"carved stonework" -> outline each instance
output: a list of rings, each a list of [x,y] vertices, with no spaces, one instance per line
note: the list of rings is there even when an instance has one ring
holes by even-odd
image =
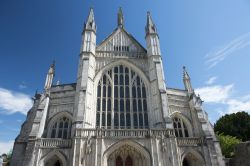
[[[161,139],[160,140],[161,148],[162,152],[166,152],[167,150],[167,139],[162,135]]]
[[[88,136],[87,142],[86,140],[85,150],[85,154],[90,154],[92,151],[92,147],[93,141],[90,136],[89,138]]]

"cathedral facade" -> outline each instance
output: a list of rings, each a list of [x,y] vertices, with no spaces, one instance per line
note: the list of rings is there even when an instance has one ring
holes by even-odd
[[[76,83],[68,84],[52,84],[56,66],[52,64],[48,72],[43,92],[35,95],[33,99],[34,103],[27,115],[26,121],[22,125],[20,133],[15,140],[11,164],[13,166],[224,166],[223,157],[212,126],[209,122],[207,115],[202,108],[202,100],[195,93],[192,87],[189,75],[184,67],[183,74],[184,89],[177,89],[166,87],[159,39],[156,27],[148,11],[147,16],[147,21],[145,29],[146,49],[136,39],[125,30],[122,9],[118,13],[118,25],[110,35],[98,45],[96,45],[96,26],[93,9],[91,8],[82,33],[82,39]]]

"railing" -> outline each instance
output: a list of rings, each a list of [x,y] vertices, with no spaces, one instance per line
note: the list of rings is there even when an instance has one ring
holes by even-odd
[[[72,143],[71,139],[67,139],[51,138],[43,138],[38,141],[39,142],[38,146],[42,148],[69,148],[71,147],[71,143]]]
[[[204,141],[202,137],[196,137],[194,138],[177,138],[178,147],[179,146],[198,146],[202,144],[203,144]]]
[[[117,51],[96,51],[96,57],[111,57],[109,58],[118,57],[129,57],[140,58],[145,57],[145,53],[141,52],[136,52],[120,51],[121,52]]]
[[[148,138],[150,137],[173,136],[173,130],[168,129],[162,130],[164,129],[77,129],[76,132],[76,137],[94,137],[113,138]]]

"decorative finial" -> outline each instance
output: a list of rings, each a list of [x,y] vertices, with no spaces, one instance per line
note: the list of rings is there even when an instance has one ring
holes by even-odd
[[[119,27],[123,28],[124,26],[124,19],[122,9],[120,6],[118,13],[118,27]]]
[[[87,21],[88,22],[84,23],[84,30],[91,30],[95,32],[96,32],[96,26],[95,22],[94,15],[93,7],[90,7],[89,15],[88,16]]]
[[[185,66],[183,66],[183,79],[190,79],[190,78],[187,71]]]
[[[154,24],[152,19],[151,16],[150,12],[148,10],[147,15],[147,23],[145,28],[146,34],[146,35],[151,34],[156,34],[157,32],[155,24]]]
[[[51,68],[55,68],[55,59],[52,61]]]

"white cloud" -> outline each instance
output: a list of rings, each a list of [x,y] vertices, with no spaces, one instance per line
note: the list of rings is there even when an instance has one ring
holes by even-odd
[[[222,104],[225,106],[226,106],[223,111],[223,108],[218,108],[213,111],[217,111],[220,115],[223,115],[227,113],[233,113],[243,111],[249,112],[250,114],[250,94],[239,98],[232,97],[232,92],[234,91],[233,86],[233,84],[229,84],[231,85],[221,86],[222,85],[208,86],[202,87],[195,90],[196,94],[200,94],[202,101],[203,99],[205,103],[214,104],[214,105],[218,104]]]
[[[210,102],[217,103],[225,102],[225,100],[229,98],[230,94],[231,93],[233,88],[233,84],[229,84],[231,85],[223,86],[218,85],[212,86],[206,86],[201,88],[197,88],[195,91],[197,95],[198,94],[202,97],[200,98],[206,102]]]
[[[0,154],[4,154],[3,153],[7,154],[9,152],[11,152],[9,151],[13,149],[14,142],[12,139],[11,141],[7,141],[7,142],[0,141]]]
[[[228,107],[228,111],[226,112],[230,113],[234,113],[236,112],[243,111],[250,112],[250,100],[245,101],[234,99],[230,99],[227,101]]]
[[[235,39],[223,46],[210,52],[205,56],[206,60],[205,64],[209,67],[207,68],[211,68],[215,66],[220,62],[222,61],[234,52],[243,48],[250,46],[250,33],[247,33]]]
[[[210,85],[214,83],[217,78],[218,77],[212,76],[214,77],[210,77],[209,80],[206,81],[205,84]]]
[[[10,90],[2,88],[0,88],[0,110],[4,110],[1,112],[5,113],[10,114],[17,112],[19,112],[23,114],[26,114],[28,110],[32,107],[32,101],[30,97],[30,96],[27,95],[22,93],[10,91]]]

